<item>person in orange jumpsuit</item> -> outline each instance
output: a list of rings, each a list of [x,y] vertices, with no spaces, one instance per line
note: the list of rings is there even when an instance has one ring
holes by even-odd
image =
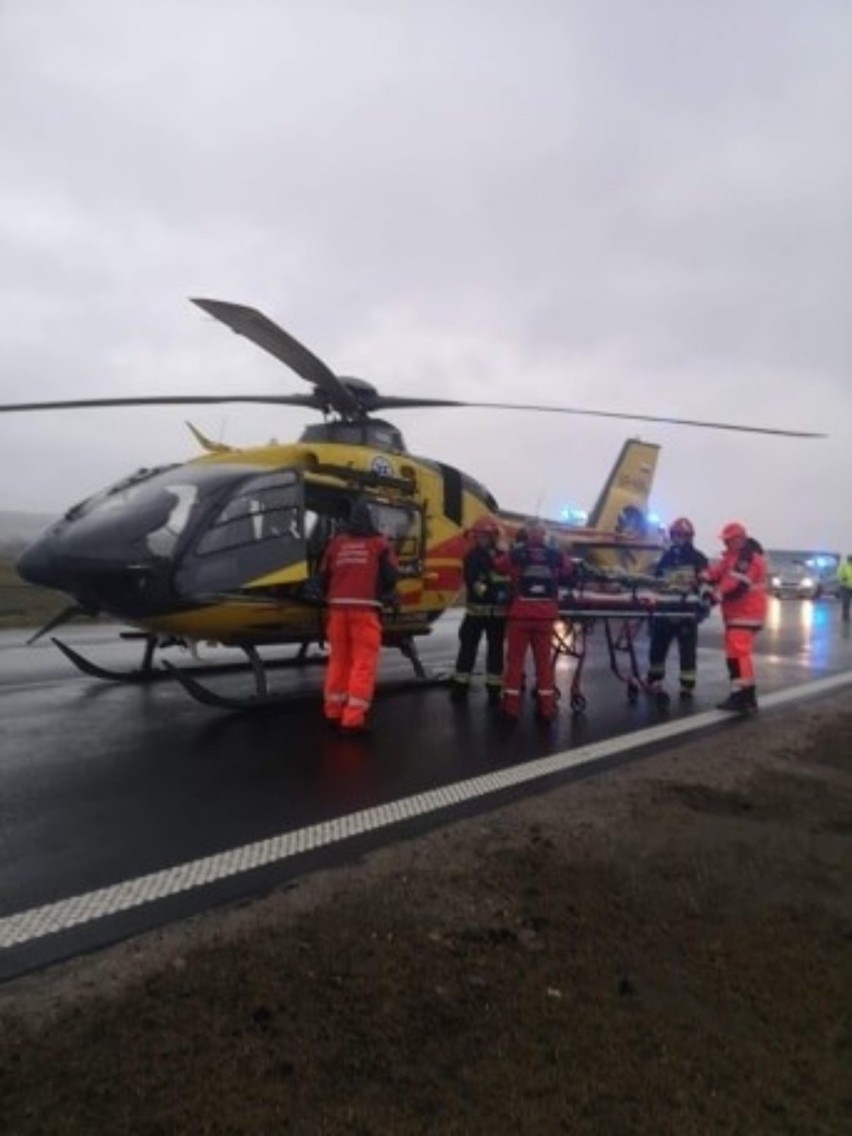
[[[553,627],[558,618],[558,589],[560,582],[567,582],[573,574],[572,562],[558,549],[549,544],[545,527],[538,521],[531,521],[518,535],[511,549],[497,565],[507,570],[510,578],[510,599],[507,616],[506,642],[507,654],[503,691],[503,714],[510,722],[518,719],[520,711],[525,659],[528,649],[532,651],[536,675],[537,697],[537,715],[544,721],[551,721],[556,715],[556,697],[553,656]]]
[[[381,611],[383,601],[393,595],[400,571],[390,541],[376,530],[367,500],[359,499],[353,506],[346,530],[333,538],[324,553],[319,570],[320,583],[328,606],[326,634],[330,653],[324,684],[324,716],[344,733],[364,733],[367,729],[367,715],[372,704],[382,638]]]
[[[767,608],[767,567],[761,544],[749,536],[745,527],[740,522],[731,522],[725,526],[720,536],[726,548],[723,556],[704,573],[705,578],[717,588],[725,630],[724,643],[731,688],[729,695],[717,708],[727,711],[748,712],[757,709],[757,704],[753,648],[754,637],[763,626]]]

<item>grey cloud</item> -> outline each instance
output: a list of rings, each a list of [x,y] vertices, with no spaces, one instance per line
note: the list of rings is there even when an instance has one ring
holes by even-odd
[[[459,0],[428,5],[269,2],[73,3],[5,1],[0,34],[0,300],[7,318],[0,342],[0,399],[106,394],[299,389],[299,381],[187,305],[188,295],[213,295],[257,305],[342,372],[354,372],[396,392],[571,404],[832,430],[836,441],[800,445],[659,428],[638,431],[664,443],[659,492],[674,512],[695,511],[710,530],[728,503],[751,511],[788,544],[806,530],[846,539],[837,487],[848,481],[850,233],[852,93],[848,62],[852,16],[846,3],[769,0],[711,5]],[[413,447],[481,474],[508,503],[569,496],[588,505],[630,425],[442,412],[399,419]],[[180,414],[161,412],[0,421],[4,470],[0,507],[58,506],[133,467],[193,452]],[[271,417],[236,407],[204,413],[205,428],[265,441]],[[289,411],[274,423],[280,437],[297,432],[303,419]],[[66,473],[52,478],[42,454],[51,454]]]

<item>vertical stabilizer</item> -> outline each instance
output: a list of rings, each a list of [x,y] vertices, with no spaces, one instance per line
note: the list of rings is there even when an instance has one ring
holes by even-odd
[[[632,535],[640,538],[646,535],[646,518],[659,450],[660,446],[630,439],[625,442],[597,501],[588,518],[588,528],[620,535]]]
[[[664,546],[659,529],[648,521],[648,508],[660,446],[631,439],[624,444],[586,524],[581,526],[562,520],[544,519],[547,527],[560,546],[573,556],[607,571],[637,573],[645,572],[659,556]],[[497,515],[510,540],[527,519],[524,514],[500,510]]]

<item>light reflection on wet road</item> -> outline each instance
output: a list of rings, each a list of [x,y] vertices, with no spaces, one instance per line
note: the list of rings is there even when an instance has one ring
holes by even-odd
[[[608,670],[602,644],[592,637],[584,689],[589,701],[585,715],[570,715],[565,698],[557,727],[544,734],[529,716],[508,736],[487,712],[481,686],[462,709],[450,703],[445,689],[433,688],[381,698],[375,707],[375,734],[365,741],[344,740],[326,730],[318,711],[322,666],[275,674],[274,684],[305,695],[295,704],[251,714],[230,714],[199,706],[171,681],[144,687],[111,684],[79,675],[49,642],[25,648],[23,633],[0,633],[0,917],[434,788],[659,723],[664,712],[646,697],[630,706],[624,688]],[[852,667],[852,645],[835,602],[773,601],[759,644],[758,677],[762,691],[779,690]],[[698,694],[694,709],[674,703],[667,714],[673,718],[707,710],[724,694],[727,685],[718,616],[701,627]],[[137,643],[116,642],[112,628],[70,628],[62,637],[104,665],[130,667],[142,653]],[[449,613],[420,649],[428,666],[450,670],[455,655],[458,613]],[[174,901],[144,920],[113,927],[112,938],[185,914],[188,905]],[[408,677],[408,664],[393,651],[383,661],[384,678]],[[559,685],[567,691],[573,664],[565,659],[559,665]],[[222,689],[245,689],[246,678],[229,676]],[[96,943],[56,944],[59,955]],[[203,646],[202,655],[217,661],[223,653]],[[242,893],[232,890],[207,901],[216,903]]]

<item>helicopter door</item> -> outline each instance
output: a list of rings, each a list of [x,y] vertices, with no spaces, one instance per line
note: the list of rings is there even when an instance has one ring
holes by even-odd
[[[403,580],[417,581],[413,588],[409,584],[404,591],[410,602],[418,603],[422,592],[422,574],[424,539],[423,515],[421,509],[409,504],[393,504],[371,501],[369,505],[376,528],[391,541],[398,561]]]

